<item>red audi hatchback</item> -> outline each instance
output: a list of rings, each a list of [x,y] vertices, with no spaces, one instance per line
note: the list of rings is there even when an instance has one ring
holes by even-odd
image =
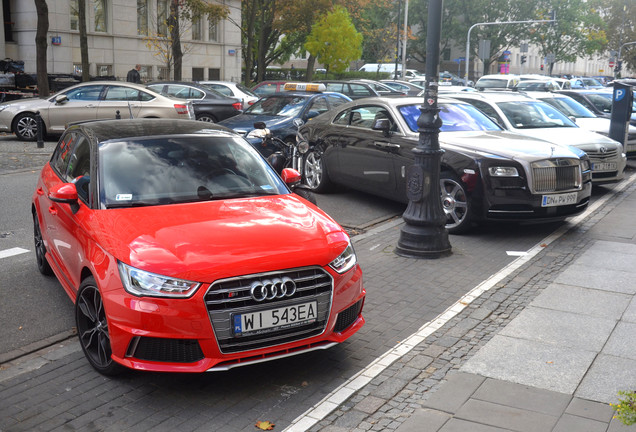
[[[333,346],[354,334],[365,323],[361,313],[365,296],[360,268],[347,233],[325,213],[289,190],[288,185],[300,180],[298,172],[286,168],[280,177],[243,138],[222,127],[188,120],[147,119],[98,121],[73,125],[66,130],[39,178],[32,205],[37,264],[42,274],[54,274],[75,304],[76,323],[81,346],[90,364],[102,374],[114,374],[126,367],[139,370],[185,372],[221,370]]]

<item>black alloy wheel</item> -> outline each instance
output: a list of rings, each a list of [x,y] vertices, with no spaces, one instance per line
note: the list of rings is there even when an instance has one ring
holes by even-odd
[[[104,375],[116,375],[122,371],[124,367],[113,361],[111,357],[112,353],[107,321],[101,294],[93,277],[88,277],[81,284],[77,296],[75,304],[75,314],[77,330],[80,344],[85,355],[92,367]]]
[[[450,234],[459,234],[467,232],[470,228],[472,218],[470,206],[467,193],[463,184],[454,174],[447,172],[440,173],[440,187],[442,206],[447,218],[446,228]]]
[[[319,193],[325,192],[329,190],[331,186],[331,183],[326,172],[321,154],[314,149],[310,149],[304,156],[303,161],[303,169],[302,171],[305,184],[313,191]]]
[[[52,275],[53,273],[52,269],[46,258],[46,248],[42,236],[37,214],[33,212],[34,234],[34,238],[35,248],[37,267],[41,274],[48,276]]]
[[[18,139],[26,141],[35,141],[37,138],[37,123],[36,119],[35,114],[31,113],[21,113],[16,117],[15,124],[15,129],[14,131]]]

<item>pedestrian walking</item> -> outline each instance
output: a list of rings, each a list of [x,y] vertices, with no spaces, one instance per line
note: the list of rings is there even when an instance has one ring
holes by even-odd
[[[134,68],[129,71],[127,75],[127,82],[137,83],[141,83],[141,78],[139,72],[141,68],[141,67],[138,63]]]

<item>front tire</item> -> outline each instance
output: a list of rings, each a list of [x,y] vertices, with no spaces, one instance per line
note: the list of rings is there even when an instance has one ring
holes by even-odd
[[[52,275],[53,273],[52,269],[46,258],[46,248],[42,236],[37,214],[35,212],[33,215],[34,231],[34,238],[36,258],[37,266],[40,273],[46,276]]]
[[[321,155],[314,149],[311,149],[305,154],[303,160],[303,178],[308,188],[315,192],[320,193],[328,191],[332,185],[327,173],[324,167],[324,163]]]
[[[16,117],[14,131],[17,138],[24,141],[35,141],[37,138],[37,123],[36,119],[35,114],[29,113],[21,113]]]
[[[461,181],[454,174],[447,172],[440,173],[440,187],[442,206],[447,218],[446,228],[450,234],[459,234],[467,232],[470,228],[472,223],[472,212],[465,187]]]
[[[91,366],[101,374],[111,376],[123,372],[123,367],[112,360],[112,353],[108,325],[101,294],[93,277],[88,277],[80,284],[75,304],[75,314],[77,330],[80,344],[85,355]]]

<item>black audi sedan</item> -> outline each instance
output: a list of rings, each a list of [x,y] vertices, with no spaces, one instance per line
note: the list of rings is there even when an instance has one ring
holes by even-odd
[[[447,229],[454,234],[467,232],[476,221],[507,221],[528,222],[561,220],[586,210],[591,192],[591,175],[588,157],[582,150],[568,146],[562,146],[504,131],[485,115],[471,105],[451,99],[439,99],[440,115],[443,122],[439,138],[442,150],[440,184],[442,204],[447,217]],[[417,146],[419,136],[417,123],[422,98],[389,98],[377,97],[357,100],[315,118],[299,130],[309,145],[303,157],[302,170],[304,182],[316,192],[324,192],[334,185],[340,185],[402,202],[408,202],[406,188],[408,167],[414,163],[413,148]]]
[[[229,97],[217,91],[202,85],[188,82],[168,81],[147,84],[147,87],[161,94],[192,101],[196,120],[215,123],[237,115],[242,113],[242,103],[240,99]]]

